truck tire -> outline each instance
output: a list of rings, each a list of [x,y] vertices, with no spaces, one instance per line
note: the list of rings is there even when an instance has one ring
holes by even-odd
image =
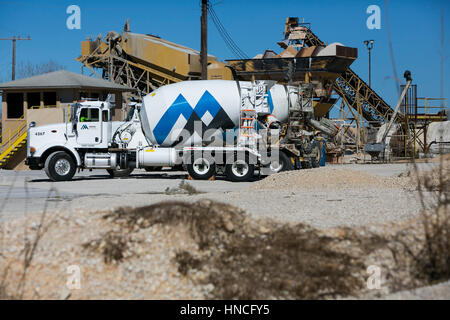
[[[209,159],[205,157],[198,157],[194,158],[192,154],[191,163],[186,165],[188,173],[193,179],[198,180],[207,180],[216,174],[216,166],[213,159]]]
[[[279,155],[279,160],[271,163],[269,166],[271,171],[275,173],[281,172],[284,171],[290,171],[294,169],[292,162],[290,157],[286,155],[286,153],[280,150]]]
[[[47,175],[52,181],[67,181],[71,180],[74,175],[76,171],[76,165],[74,161],[71,156],[67,153],[63,151],[58,151],[53,153],[48,156],[45,162],[44,168]]]
[[[130,168],[126,168],[128,169],[107,169],[107,171],[112,178],[118,178],[127,177],[132,173],[134,169]]]
[[[311,164],[312,168],[316,168],[320,167],[321,154],[318,142],[317,144],[313,151],[316,155],[316,156],[311,158]]]
[[[318,162],[316,158],[311,158],[311,167],[314,168],[318,168],[320,165],[319,160]]]
[[[250,164],[248,156],[246,156],[245,159],[238,159],[234,160],[232,164],[227,164],[225,167],[225,171],[226,177],[230,180],[234,182],[244,182],[250,180],[254,175],[254,164]]]

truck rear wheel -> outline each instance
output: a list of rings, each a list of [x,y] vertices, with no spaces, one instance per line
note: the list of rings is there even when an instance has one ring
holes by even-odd
[[[227,178],[232,181],[237,182],[242,182],[247,181],[253,177],[254,173],[254,165],[249,163],[249,159],[247,155],[244,159],[238,159],[234,160],[231,164],[227,164],[225,168],[225,173]]]
[[[49,155],[46,160],[44,168],[47,175],[52,181],[67,181],[71,180],[74,175],[76,171],[76,165],[74,161],[70,155],[63,151],[58,151]]]
[[[272,161],[269,166],[271,171],[274,173],[276,173],[284,171],[289,171],[294,169],[294,167],[292,163],[291,158],[284,153],[285,152],[280,151],[279,154],[279,159],[277,160]]]
[[[216,174],[216,168],[215,164],[213,160],[202,156],[194,158],[194,154],[191,159],[191,163],[187,165],[187,170],[189,174],[193,179],[198,180],[209,180],[212,176]]]
[[[127,177],[132,173],[133,169],[132,168],[128,168],[126,169],[107,169],[107,171],[112,178],[116,178]]]
[[[318,145],[314,149],[313,154],[315,154],[315,156],[311,158],[311,164],[312,168],[316,168],[320,167],[321,153]]]

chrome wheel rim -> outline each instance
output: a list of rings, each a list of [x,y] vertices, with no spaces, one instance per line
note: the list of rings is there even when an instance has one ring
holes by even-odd
[[[239,177],[243,177],[248,174],[249,170],[249,165],[243,160],[238,160],[234,162],[231,168],[232,171],[235,176]]]
[[[282,171],[281,170],[283,166],[281,162],[279,161],[273,161],[270,163],[270,167],[271,171],[276,172]]]
[[[193,168],[194,172],[200,175],[204,175],[207,174],[210,169],[210,162],[203,158],[198,158],[194,161],[193,166]]]
[[[67,175],[70,171],[70,166],[71,168],[69,161],[66,159],[60,159],[56,161],[55,166],[55,170],[58,175],[62,176]]]

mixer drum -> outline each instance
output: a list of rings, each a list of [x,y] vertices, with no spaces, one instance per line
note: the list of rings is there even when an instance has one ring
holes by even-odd
[[[144,97],[140,115],[144,133],[151,144],[169,147],[176,145],[198,145],[212,138],[230,141],[223,135],[228,134],[235,135],[235,129],[239,126],[240,110],[240,101],[239,86],[249,86],[250,82],[240,82],[238,87],[237,81],[217,80],[205,80],[201,81],[186,81],[163,86]],[[268,104],[273,115],[281,121],[286,121],[288,113],[288,101],[285,87],[281,85],[276,85],[271,88],[268,97]]]

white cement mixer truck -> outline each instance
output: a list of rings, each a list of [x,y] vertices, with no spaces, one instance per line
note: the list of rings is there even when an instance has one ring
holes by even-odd
[[[112,177],[129,175],[134,168],[142,168],[150,171],[154,168],[183,165],[193,179],[210,179],[218,174],[223,174],[232,181],[245,181],[253,177],[255,173],[266,174],[282,171],[317,166],[320,156],[316,136],[318,131],[332,136],[335,128],[327,122],[314,120],[308,86],[285,86],[266,81],[247,82],[214,80],[181,82],[161,87],[144,97],[142,104],[131,106],[129,115],[124,122],[111,122],[111,105],[106,101],[81,101],[72,105],[64,123],[37,126],[31,122],[28,132],[26,164],[33,170],[44,169],[50,179],[54,181],[71,180],[77,170],[92,169],[106,169]]]

